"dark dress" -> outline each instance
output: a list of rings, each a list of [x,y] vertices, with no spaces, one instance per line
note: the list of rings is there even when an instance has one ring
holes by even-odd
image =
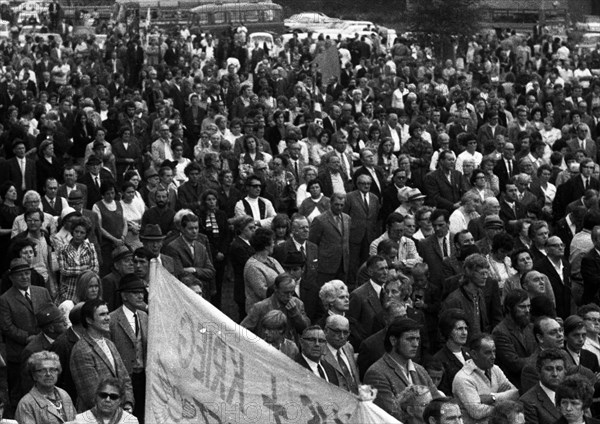
[[[4,204],[0,205],[0,229],[12,229],[13,223],[16,217],[22,213],[22,209],[16,205],[11,207]],[[10,262],[9,252],[9,248],[11,241],[11,235],[9,233],[5,235],[0,235],[0,252],[4,252],[0,257],[0,272],[7,270]]]
[[[99,208],[102,218],[102,228],[118,239],[122,238],[124,231],[123,210],[120,202],[116,202],[117,209],[114,211],[109,211],[103,201],[98,201],[95,205]],[[112,241],[105,237],[104,237],[101,244],[101,255],[102,257],[100,273],[101,278],[111,272],[112,256],[111,257],[112,251],[115,247]]]

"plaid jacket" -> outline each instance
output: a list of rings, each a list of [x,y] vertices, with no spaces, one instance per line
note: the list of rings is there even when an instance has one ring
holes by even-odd
[[[81,273],[90,269],[96,273],[100,272],[97,255],[94,245],[86,239],[81,245],[79,249],[76,248],[70,243],[63,248],[59,253],[58,258],[60,269],[60,276],[59,297],[58,302],[60,303],[66,300],[71,300],[75,301],[75,297],[76,283]]]

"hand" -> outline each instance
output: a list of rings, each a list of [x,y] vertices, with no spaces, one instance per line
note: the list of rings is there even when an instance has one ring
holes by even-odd
[[[494,400],[491,394],[482,394],[484,395],[480,395],[480,402],[487,405],[491,405],[494,404]]]
[[[290,311],[292,314],[293,315],[297,313],[298,305],[297,303],[293,301],[294,298],[292,297],[285,306],[286,310]]]
[[[423,309],[425,308],[425,304],[423,300],[421,299],[419,299],[414,301],[413,306],[418,309]]]
[[[116,247],[119,247],[124,245],[124,243],[123,239],[115,239],[114,243]]]
[[[221,261],[224,260],[225,257],[223,253],[219,252],[218,252],[216,257],[217,261]]]
[[[186,272],[194,274],[196,273],[196,268],[194,267],[185,267],[184,270]]]

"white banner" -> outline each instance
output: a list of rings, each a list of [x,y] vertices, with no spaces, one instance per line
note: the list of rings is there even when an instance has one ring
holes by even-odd
[[[198,423],[245,424],[287,423],[334,424],[357,423],[398,423],[395,419],[370,402],[362,402],[354,395],[326,382],[299,365],[246,329],[236,324],[208,302],[183,285],[153,260],[150,283],[149,339],[146,396],[146,424]],[[365,421],[366,416],[374,418]]]

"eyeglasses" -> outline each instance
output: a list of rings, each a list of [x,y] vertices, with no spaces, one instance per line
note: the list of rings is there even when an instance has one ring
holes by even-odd
[[[57,374],[59,373],[59,369],[57,368],[41,368],[35,370],[36,373],[45,374]]]
[[[328,327],[326,328],[337,335],[348,336],[350,333],[350,331],[348,330],[337,329]]]
[[[326,339],[313,337],[302,337],[302,339],[308,342],[313,343],[317,343],[324,344],[327,342]]]
[[[105,399],[109,398],[114,401],[119,399],[121,395],[113,393],[100,392],[99,394],[98,392],[98,397],[102,398],[100,399]]]

